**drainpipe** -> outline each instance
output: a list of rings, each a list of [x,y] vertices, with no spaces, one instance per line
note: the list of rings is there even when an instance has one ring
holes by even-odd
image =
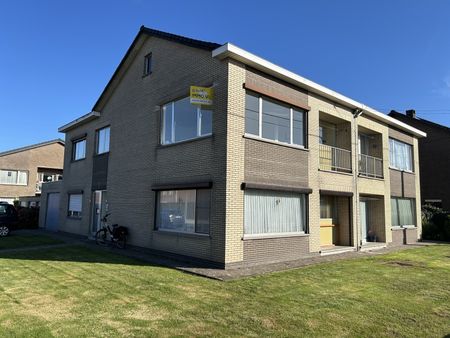
[[[355,199],[356,205],[355,214],[356,230],[355,234],[357,246],[356,245],[357,251],[360,251],[361,245],[359,235],[360,228],[359,223],[359,197],[357,180],[359,168],[358,163],[358,133],[357,118],[362,115],[363,111],[362,109],[355,109],[353,113],[354,121],[354,133],[355,155],[354,153],[355,159],[355,166],[353,176],[353,182],[355,194]]]

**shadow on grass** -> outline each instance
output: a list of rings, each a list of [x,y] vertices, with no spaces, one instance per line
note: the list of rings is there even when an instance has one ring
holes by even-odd
[[[15,260],[48,261],[72,262],[87,263],[116,264],[143,266],[164,267],[177,269],[196,268],[214,268],[213,264],[178,255],[163,254],[154,250],[137,248],[127,249],[119,249],[108,246],[99,246],[92,242],[86,243],[81,243],[67,244],[63,246],[57,245],[54,247],[50,246],[30,248],[23,247],[23,250],[12,251],[6,250],[3,253],[0,249],[0,267],[2,259]]]

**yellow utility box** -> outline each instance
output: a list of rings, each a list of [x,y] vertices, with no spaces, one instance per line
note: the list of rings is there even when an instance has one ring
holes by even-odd
[[[333,224],[333,220],[330,218],[323,218],[321,219],[320,220],[320,245],[323,246],[333,246],[334,244],[334,229],[335,225]]]

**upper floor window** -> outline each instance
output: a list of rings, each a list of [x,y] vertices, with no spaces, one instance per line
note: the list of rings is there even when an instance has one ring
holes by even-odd
[[[410,145],[391,138],[389,139],[390,153],[390,166],[393,168],[413,172],[413,163],[412,146]]]
[[[0,170],[0,184],[15,185],[27,185],[28,183],[28,172],[26,171],[14,170]]]
[[[161,144],[169,144],[204,136],[212,134],[212,111],[204,108],[198,105],[194,105],[190,103],[190,98],[187,97],[182,99],[165,104],[162,109],[161,128]]]
[[[97,154],[100,154],[109,152],[110,142],[110,126],[97,130]]]
[[[151,74],[152,70],[152,54],[150,53],[144,57],[144,76],[147,75]]]
[[[86,155],[86,139],[81,139],[73,142],[73,147],[72,158],[74,161],[84,159]]]
[[[306,112],[297,108],[292,107],[283,103],[254,94],[246,93],[245,116],[245,133],[267,139],[279,142],[284,143],[302,146],[306,146]]]

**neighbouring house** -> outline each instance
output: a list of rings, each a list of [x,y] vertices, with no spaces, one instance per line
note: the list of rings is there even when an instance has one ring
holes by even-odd
[[[20,201],[21,206],[38,206],[41,192],[42,184],[48,182],[62,179],[64,154],[64,140],[56,139],[0,153],[0,201],[4,201],[12,204],[15,201]]]
[[[59,208],[59,230],[92,237],[100,226],[102,215],[111,213],[110,222],[129,227],[129,244],[203,260],[224,268],[290,260],[313,256],[415,242],[421,235],[418,139],[427,135],[419,130],[280,67],[229,43],[219,44],[201,41],[142,27],[91,112],[59,128],[66,136],[64,179],[51,193],[61,193]],[[197,91],[190,86],[202,86],[204,105],[190,104]]]
[[[419,139],[419,145],[420,167],[421,179],[420,183],[421,187],[421,200],[422,204],[430,204],[442,208],[447,211],[450,211],[450,177],[449,173],[450,169],[450,128],[418,117],[415,110],[407,110],[404,114],[393,110],[388,114],[396,119],[426,132],[428,137]]]

